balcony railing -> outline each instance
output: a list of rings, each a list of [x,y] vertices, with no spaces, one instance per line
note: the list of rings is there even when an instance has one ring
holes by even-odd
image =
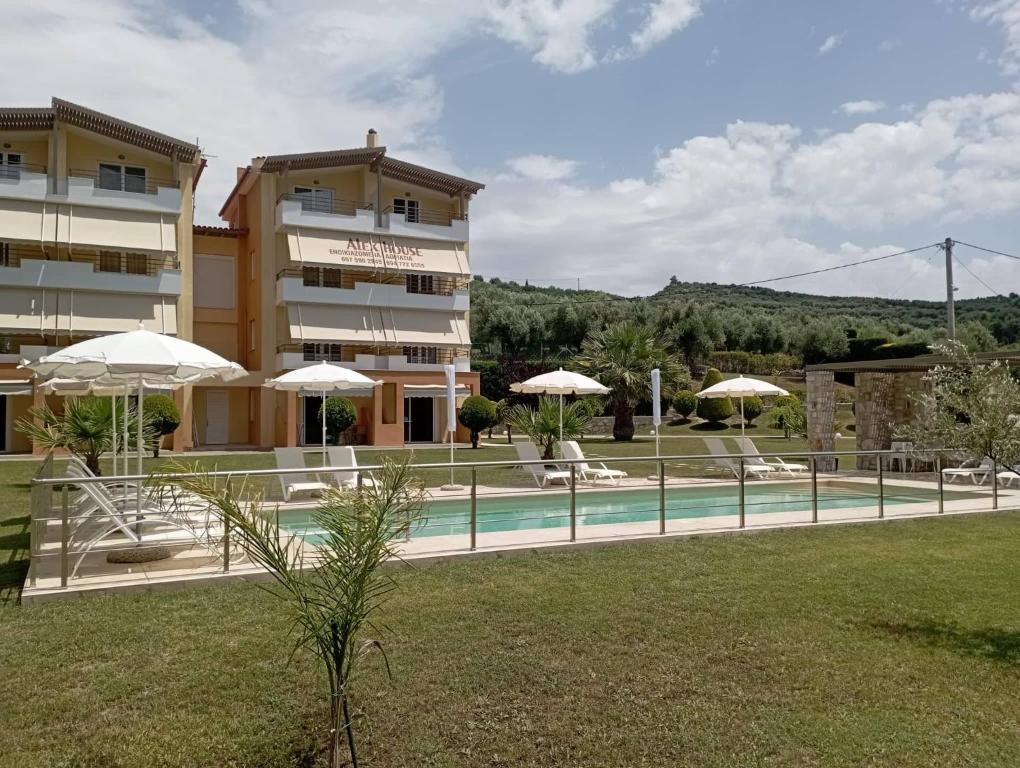
[[[96,171],[73,169],[69,173],[70,177],[89,179],[93,181],[95,189],[99,189],[140,194],[157,195],[160,188],[179,188],[180,182],[176,180],[156,178],[148,176],[142,177],[104,175]]]
[[[15,180],[20,180],[22,172],[27,172],[37,174],[46,174],[47,169],[45,165],[22,163],[9,165],[0,165],[0,179]]]
[[[321,267],[310,265],[304,268],[291,267],[279,270],[276,275],[277,279],[290,278],[305,280],[306,276],[305,269],[328,269],[340,272],[340,285],[332,284],[323,276],[319,274],[317,282],[304,282],[308,287],[319,287],[349,290],[354,289],[356,283],[363,283],[379,285],[392,285],[404,287],[408,293],[425,295],[452,296],[455,291],[468,289],[470,278],[435,275],[430,284],[431,290],[423,290],[421,281],[417,289],[408,289],[404,274],[375,277],[373,273],[363,272],[356,273],[336,267],[325,265]]]
[[[331,200],[317,199],[305,195],[293,193],[284,193],[277,201],[290,200],[300,202],[302,211],[350,216],[355,216],[358,210],[374,210],[371,202],[347,200]]]
[[[452,364],[456,358],[468,357],[471,351],[467,348],[449,347],[436,347],[434,357],[430,354],[423,357],[420,353],[407,355],[402,347],[377,348],[344,344],[333,342],[293,342],[277,345],[277,353],[285,353],[306,354],[305,344],[315,345],[315,352],[309,351],[308,362],[323,360],[352,363],[357,355],[373,355],[379,357],[393,356],[406,358],[408,363],[421,364]],[[331,348],[340,345],[339,355]],[[410,345],[421,351],[423,345]]]
[[[49,261],[57,263],[91,263],[94,272],[145,276],[154,277],[162,270],[179,269],[179,262],[171,256],[162,256],[134,253],[121,253],[89,254],[77,253],[70,259],[52,259],[35,247],[0,243],[0,268],[19,268],[25,260]]]
[[[467,221],[467,215],[458,215],[445,210],[422,208],[413,209],[406,212],[396,213],[392,205],[385,207],[383,212],[392,216],[402,216],[407,223],[416,223],[443,226],[452,226],[452,221]]]

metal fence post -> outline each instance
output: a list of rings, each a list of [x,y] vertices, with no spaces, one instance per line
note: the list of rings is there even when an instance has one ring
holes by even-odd
[[[739,473],[738,477],[739,487],[739,528],[743,529],[745,526],[745,480],[744,473],[745,467],[743,457],[739,461]]]
[[[810,458],[811,484],[812,523],[818,523],[818,499],[817,472],[816,457],[812,455]]]
[[[877,463],[878,465],[878,515],[879,519],[884,519],[884,480],[882,455],[879,455]]]
[[[660,459],[658,462],[659,500],[659,534],[664,535],[666,531],[666,513],[665,494],[664,471],[664,462]]]
[[[944,514],[944,489],[943,485],[944,481],[942,471],[942,459],[941,454],[937,454],[936,457],[935,467],[937,475],[938,493],[938,514]]]
[[[69,540],[70,531],[69,526],[69,495],[68,486],[65,482],[62,487],[61,520],[61,569],[60,582],[61,588],[66,588],[68,584],[69,572],[69,562],[68,558]]]
[[[475,552],[477,537],[477,467],[471,466],[471,473],[470,515],[470,550]]]
[[[998,468],[997,461],[993,459],[992,466],[992,510],[998,510],[998,485],[997,480]]]
[[[576,542],[576,465],[571,462],[570,470],[570,542]]]

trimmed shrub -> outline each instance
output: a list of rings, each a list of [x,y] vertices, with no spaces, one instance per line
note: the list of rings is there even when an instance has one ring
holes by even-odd
[[[690,415],[696,411],[699,403],[698,399],[695,393],[688,389],[677,391],[672,402],[672,406],[675,412],[685,420],[689,419]]]
[[[746,424],[751,425],[754,421],[764,410],[764,404],[760,397],[756,396],[752,396],[743,398],[743,411]]]
[[[497,423],[497,405],[483,395],[474,395],[466,398],[462,404],[458,415],[458,419],[462,425],[469,429],[472,448],[478,448],[479,433]]]
[[[696,412],[699,417],[708,422],[716,423],[724,421],[732,416],[734,411],[731,399],[727,398],[698,398]],[[702,390],[721,382],[723,378],[719,370],[714,368],[708,368],[702,384]]]
[[[321,421],[323,414],[321,409],[325,408],[325,415],[327,439],[335,445],[339,445],[342,434],[357,422],[357,411],[353,403],[348,398],[340,396],[332,396],[327,398],[320,407],[318,417]]]
[[[155,434],[152,448],[154,457],[158,457],[162,438],[166,435],[171,434],[179,427],[181,418],[180,413],[174,401],[170,396],[159,394],[145,395],[143,406],[143,417]]]

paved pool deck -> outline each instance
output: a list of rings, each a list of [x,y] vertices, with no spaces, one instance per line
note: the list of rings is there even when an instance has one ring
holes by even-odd
[[[472,551],[469,533],[415,537],[401,545],[401,558],[419,563],[453,558],[520,555],[528,552],[573,549],[627,542],[707,535],[735,535],[785,528],[852,523],[875,523],[940,515],[937,498],[926,502],[886,504],[881,519],[876,501],[853,507],[818,510],[817,522],[813,522],[811,509],[765,513],[750,506],[746,511],[744,529],[738,528],[738,515],[667,518],[663,534],[658,519],[638,522],[585,524],[579,517],[574,541],[570,540],[570,525],[478,533]],[[226,569],[218,544],[215,553],[168,531],[145,536],[145,546],[168,546],[172,557],[149,564],[109,564],[105,557],[111,549],[123,550],[133,546],[124,539],[107,543],[83,558],[77,574],[61,587],[61,542],[59,521],[47,523],[44,539],[35,556],[22,595],[23,603],[104,594],[182,588],[228,581],[259,581],[271,578],[266,571],[238,557],[235,546]],[[992,488],[955,482],[945,486],[944,516],[992,511]],[[878,498],[878,477],[850,472],[818,475],[819,488],[858,489],[863,495]],[[565,513],[569,508],[569,489],[559,486],[541,490],[534,486],[478,486],[477,498],[511,498],[519,494],[543,494],[563,499]],[[937,483],[932,476],[886,475],[884,482],[889,491],[913,489],[937,495]],[[709,486],[738,493],[739,484],[733,479],[669,478],[664,483],[668,497],[670,490]],[[630,477],[618,485],[578,486],[578,496],[630,489],[658,489],[658,480]],[[1020,511],[1020,488],[999,488],[997,509],[1001,512]],[[810,490],[809,477],[785,477],[772,480],[746,481],[746,489],[797,483]],[[469,489],[454,490],[428,489],[434,499],[471,501]],[[307,499],[279,505],[280,513],[314,506],[314,500]],[[310,561],[314,556],[314,546],[301,543]],[[955,490],[967,492],[968,498],[953,498]]]

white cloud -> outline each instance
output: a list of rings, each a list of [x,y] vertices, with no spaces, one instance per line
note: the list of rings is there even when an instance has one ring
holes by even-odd
[[[845,33],[841,33],[839,34],[832,34],[828,36],[818,48],[818,54],[823,55],[830,52],[840,45],[841,45],[845,38]]]
[[[641,26],[631,34],[630,42],[633,55],[640,55],[667,39],[675,33],[684,29],[701,14],[700,0],[657,0],[648,6],[646,16]]]
[[[1006,35],[1006,44],[1003,52],[999,60],[1000,65],[1004,73],[1011,76],[1020,75],[1020,0],[993,0],[989,2],[981,2],[971,10],[971,17],[976,20],[999,24],[1002,28]]]
[[[876,100],[859,100],[846,102],[842,104],[838,107],[838,111],[849,116],[853,115],[870,114],[883,110],[886,106],[885,102]]]
[[[624,293],[656,291],[674,273],[683,279],[732,283],[815,269],[914,247],[924,242],[889,242],[882,234],[885,227],[937,227],[929,241],[940,240],[952,225],[1020,214],[1020,100],[1020,94],[1007,93],[934,101],[900,123],[870,123],[819,138],[787,125],[735,122],[722,135],[692,137],[660,155],[650,176],[622,178],[592,187],[575,178],[500,177],[482,194],[473,210],[473,252],[476,271],[486,276],[530,277],[533,282],[582,274],[586,284]],[[936,258],[928,252],[781,284],[784,289],[851,295],[897,295],[937,298],[944,289]],[[998,284],[1020,284],[1020,262],[998,258],[977,273],[996,276]],[[810,232],[841,232],[844,242],[832,247],[812,240]],[[985,294],[987,290],[960,280],[961,296]]]
[[[514,158],[507,161],[507,165],[518,175],[524,178],[545,181],[552,181],[566,179],[573,175],[577,169],[578,163],[573,160],[546,155],[533,154]]]

